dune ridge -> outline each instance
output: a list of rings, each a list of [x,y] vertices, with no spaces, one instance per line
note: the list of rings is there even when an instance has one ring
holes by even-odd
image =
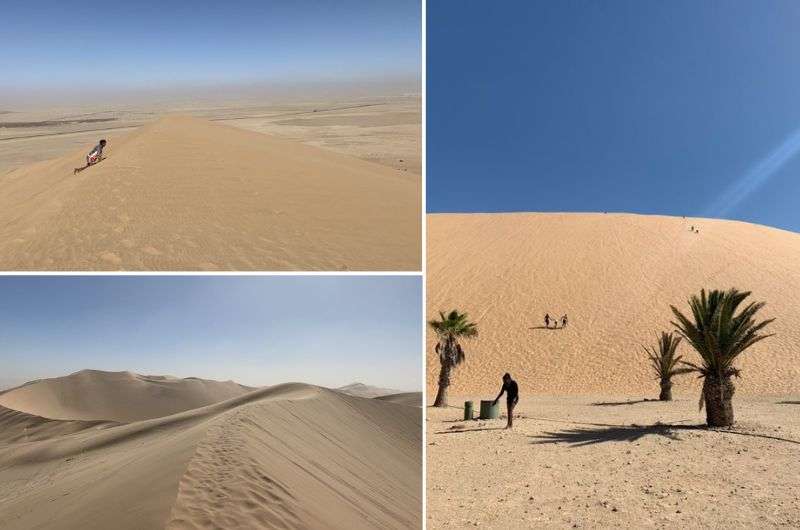
[[[450,392],[455,395],[497,394],[502,373],[509,371],[519,380],[522,394],[658,396],[658,389],[640,345],[654,343],[657,332],[670,329],[671,304],[688,311],[687,299],[702,288],[737,288],[753,292],[752,299],[768,302],[760,317],[777,319],[769,329],[776,335],[756,345],[737,361],[743,376],[736,382],[738,394],[787,395],[800,393],[800,255],[800,234],[737,221],[625,214],[555,213],[511,213],[507,214],[428,214],[428,248],[427,311],[430,316],[455,308],[467,312],[479,327],[479,338],[464,343],[468,361],[456,370]],[[434,352],[435,337],[427,331],[427,390],[434,396],[440,364]],[[697,396],[700,385],[692,375],[676,378],[675,394]],[[557,317],[568,314],[568,328],[544,330],[544,313]],[[690,361],[698,357],[685,343],[678,350]]]
[[[350,528],[404,528],[421,526],[421,412],[411,407],[345,395],[323,388],[297,382],[255,390],[220,402],[170,415],[125,424],[46,419],[0,408],[0,425],[8,426],[0,440],[0,508],[6,528],[46,528],[58,521],[59,528],[217,528],[221,527],[318,528],[340,527],[343,522]],[[21,438],[34,423],[39,426],[33,438]]]
[[[420,265],[420,178],[383,166],[305,144],[186,116],[168,116],[127,134],[110,135],[105,161],[73,176],[73,168],[84,165],[84,151],[15,170],[0,177],[0,270],[417,270]]]

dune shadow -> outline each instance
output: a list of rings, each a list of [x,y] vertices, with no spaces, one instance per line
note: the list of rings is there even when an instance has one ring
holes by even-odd
[[[677,425],[655,424],[646,426],[633,425],[629,426],[611,426],[597,429],[587,428],[579,428],[567,429],[557,432],[546,432],[542,435],[530,437],[534,439],[531,444],[545,444],[564,443],[577,447],[606,442],[634,442],[648,435],[662,436],[671,440],[682,441],[674,431],[679,430],[691,430],[706,429],[701,425]]]
[[[800,401],[780,401],[776,403],[779,404],[787,404],[800,405]]]
[[[644,399],[615,402],[595,402],[590,405],[597,406],[616,406],[631,405],[640,403],[660,401],[657,399],[642,398]]]
[[[471,432],[482,431],[504,430],[506,427],[478,427],[480,428],[460,429],[456,429],[454,428],[450,430],[444,431],[439,431],[433,433],[435,434],[450,434]]]

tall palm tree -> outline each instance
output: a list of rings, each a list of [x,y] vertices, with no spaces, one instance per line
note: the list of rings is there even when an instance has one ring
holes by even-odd
[[[456,310],[453,310],[447,315],[439,311],[440,320],[430,320],[428,324],[437,336],[438,340],[435,350],[439,357],[441,366],[438,383],[438,392],[434,403],[434,407],[447,407],[447,391],[450,384],[451,371],[465,360],[465,355],[458,339],[467,339],[477,336],[477,325],[469,321],[467,313],[460,313]]]
[[[689,301],[692,314],[691,320],[673,306],[670,306],[677,321],[672,323],[680,334],[691,344],[701,357],[701,363],[697,365],[685,361],[681,362],[700,374],[704,381],[700,405],[705,401],[708,426],[731,426],[734,421],[732,398],[735,390],[732,377],[741,375],[739,369],[733,366],[734,361],[747,349],[770,335],[760,333],[774,318],[757,322],[754,318],[765,302],[751,302],[737,313],[737,309],[750,294],[733,288],[726,291],[714,290],[707,293],[703,288],[699,296],[693,295]]]
[[[679,368],[678,363],[683,359],[681,355],[675,356],[676,350],[682,339],[682,337],[674,335],[672,332],[662,332],[658,341],[658,345],[655,347],[642,346],[648,356],[657,379],[659,379],[661,388],[659,400],[664,401],[672,401],[672,376],[693,371],[689,368]]]

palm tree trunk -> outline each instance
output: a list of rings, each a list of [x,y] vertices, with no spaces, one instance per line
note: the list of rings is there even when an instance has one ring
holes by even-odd
[[[450,385],[450,377],[451,367],[450,363],[443,363],[440,370],[437,395],[433,407],[447,407],[448,403],[447,394],[447,390]]]
[[[703,393],[706,407],[707,423],[709,427],[723,427],[732,426],[734,422],[734,416],[732,404],[732,399],[735,389],[734,385],[729,376],[720,378],[709,376],[704,377]]]
[[[660,397],[659,395],[659,400],[664,401],[672,401],[672,384],[671,380],[667,379],[662,379],[660,384],[661,388]]]

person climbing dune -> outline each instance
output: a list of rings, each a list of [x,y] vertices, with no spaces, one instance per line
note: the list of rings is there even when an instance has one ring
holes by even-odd
[[[86,158],[86,166],[79,168],[74,168],[74,175],[81,171],[97,163],[102,160],[102,154],[103,150],[107,143],[105,139],[101,139],[97,145],[90,151]]]

